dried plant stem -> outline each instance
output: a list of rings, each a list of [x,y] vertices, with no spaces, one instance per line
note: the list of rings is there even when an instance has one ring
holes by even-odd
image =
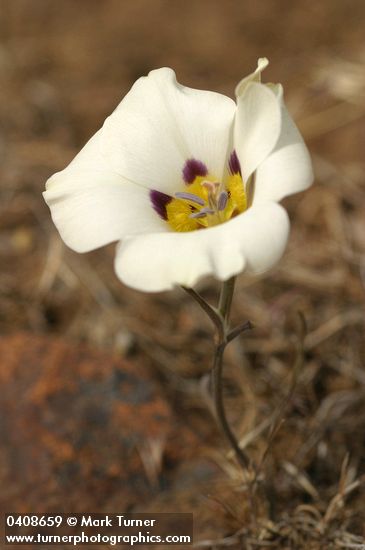
[[[235,277],[232,278],[222,283],[218,309],[212,307],[197,293],[194,290],[183,287],[183,289],[193,297],[207,314],[213,322],[216,328],[216,341],[213,364],[211,372],[212,392],[215,412],[218,424],[226,438],[236,455],[237,459],[244,470],[248,469],[250,465],[250,461],[246,454],[240,447],[238,441],[231,428],[228,422],[224,405],[223,390],[223,363],[225,348],[233,339],[246,330],[252,328],[250,321],[242,324],[232,330],[229,329],[229,321],[235,283]]]

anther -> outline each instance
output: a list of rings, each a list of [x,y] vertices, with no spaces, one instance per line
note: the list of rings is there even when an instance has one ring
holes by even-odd
[[[226,207],[228,199],[228,194],[226,191],[222,191],[219,196],[218,198],[217,205],[218,211],[223,211]]]
[[[174,197],[184,200],[190,201],[195,203],[201,206],[205,206],[205,201],[200,197],[192,193],[184,192],[177,192]]]
[[[198,212],[191,214],[189,217],[193,219],[202,218],[209,214],[213,214],[216,212],[212,209],[207,207],[202,209]]]

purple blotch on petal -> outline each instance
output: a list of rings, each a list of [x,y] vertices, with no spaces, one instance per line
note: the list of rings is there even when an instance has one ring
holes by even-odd
[[[232,175],[233,174],[237,174],[242,175],[240,162],[238,158],[237,154],[235,150],[234,149],[230,156],[228,164],[229,164],[229,169]]]
[[[206,165],[202,162],[196,159],[191,158],[186,161],[182,171],[183,177],[184,182],[188,184],[192,183],[197,176],[207,176],[208,172]]]
[[[150,190],[150,197],[153,207],[156,212],[162,219],[167,220],[166,205],[173,200],[171,196],[157,190]]]

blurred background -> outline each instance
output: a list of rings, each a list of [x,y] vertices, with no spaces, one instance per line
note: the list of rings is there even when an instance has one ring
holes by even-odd
[[[235,83],[254,69],[258,56],[271,59],[263,80],[283,83],[287,104],[312,153],[316,177],[315,185],[307,192],[284,201],[293,223],[290,244],[281,265],[259,282],[240,276],[233,308],[234,321],[251,320],[256,328],[227,351],[227,399],[231,420],[251,456],[262,465],[257,510],[258,526],[250,536],[273,542],[279,548],[329,548],[361,543],[364,532],[365,417],[364,322],[365,258],[365,42],[365,5],[363,1],[217,0],[84,0],[0,0],[0,383],[0,508],[7,511],[195,511],[197,540],[219,539],[248,525],[244,481],[215,429],[204,387],[212,353],[211,327],[196,305],[181,290],[150,296],[123,287],[113,273],[114,246],[81,256],[62,245],[41,195],[47,177],[67,164],[112,111],[138,77],[157,67],[173,67],[181,84],[233,95]],[[303,313],[307,322],[303,367],[293,395],[288,398],[298,336],[298,311]],[[206,299],[215,301],[218,283],[208,279],[199,286]],[[283,401],[282,421],[272,438],[272,422]]]

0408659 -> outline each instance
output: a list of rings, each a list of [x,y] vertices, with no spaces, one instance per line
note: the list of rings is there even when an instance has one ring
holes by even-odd
[[[41,516],[33,515],[7,514],[6,517],[6,525],[10,527],[15,526],[24,526],[26,527],[33,526],[46,527],[44,526],[53,527],[60,527],[63,521],[62,515],[51,516],[45,515]]]

